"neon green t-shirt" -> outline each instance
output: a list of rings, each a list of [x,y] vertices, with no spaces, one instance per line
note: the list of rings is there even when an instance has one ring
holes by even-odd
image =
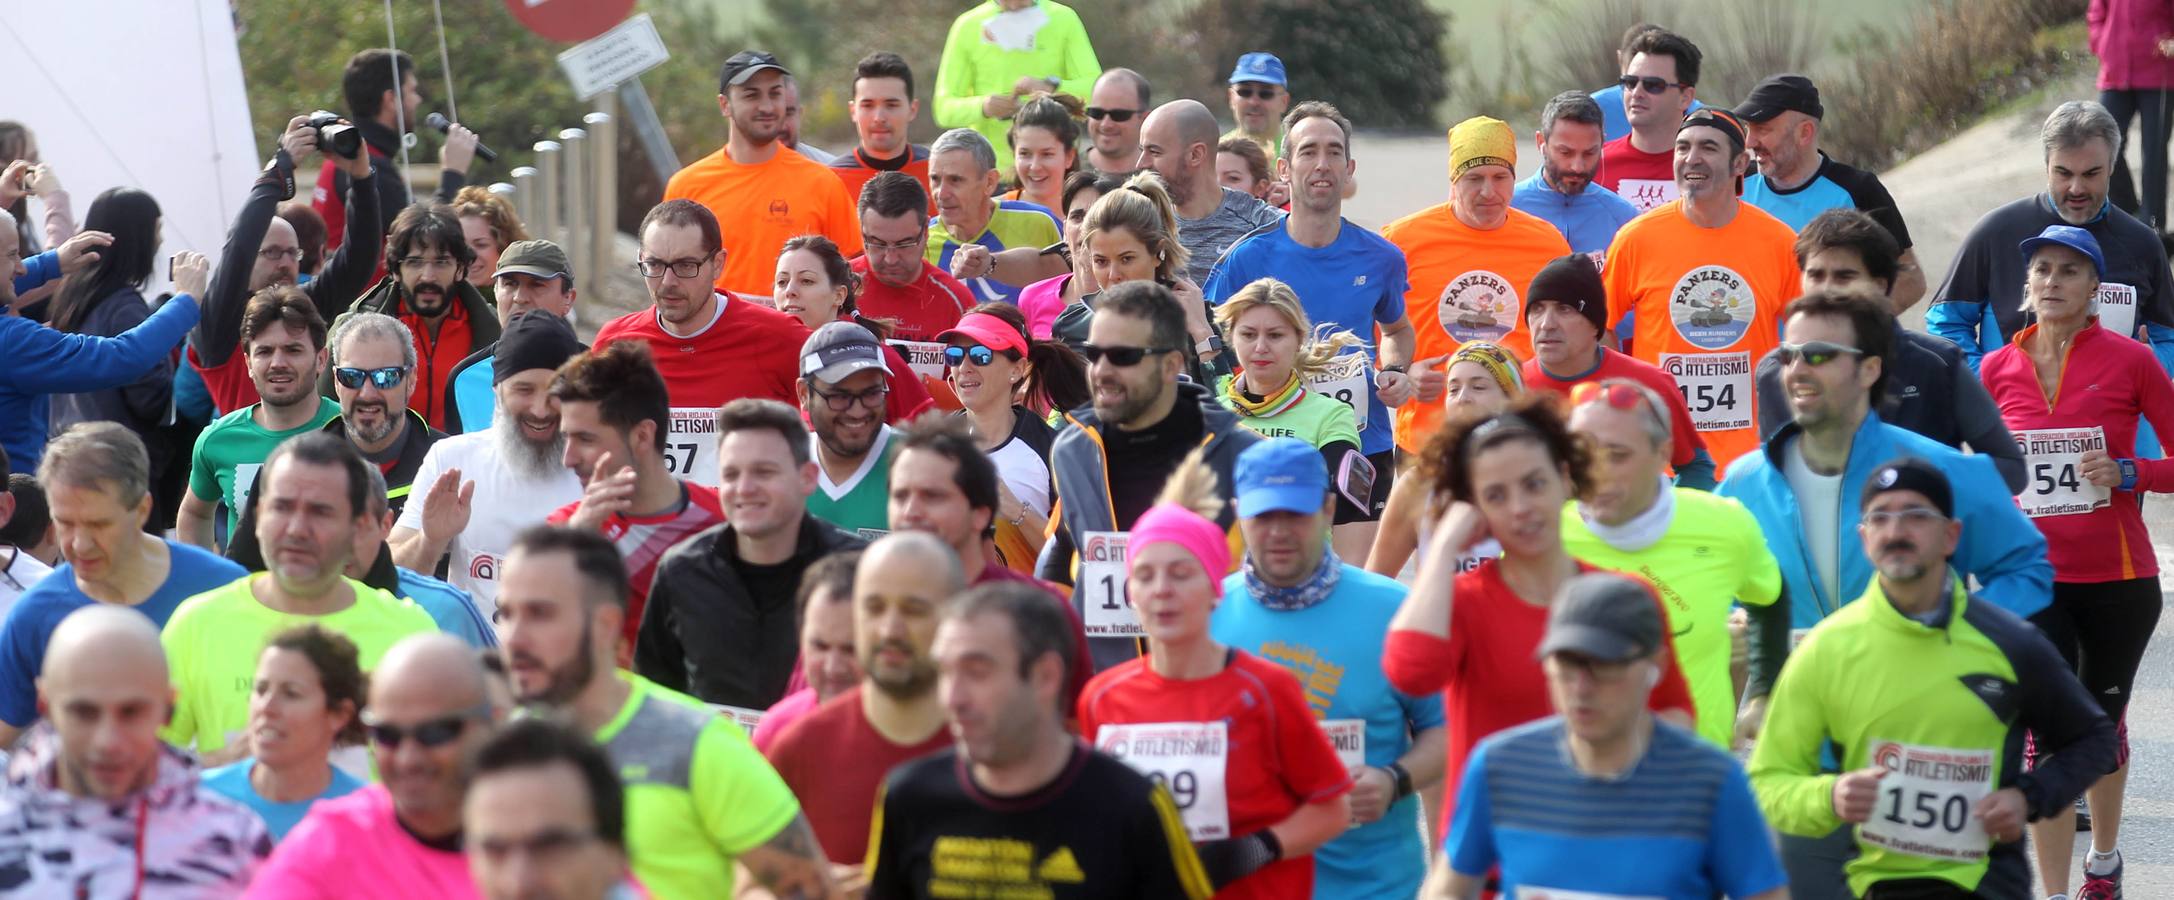
[[[1361,445],[1359,429],[1351,407],[1325,394],[1308,389],[1297,401],[1268,415],[1249,415],[1236,408],[1227,395],[1233,376],[1226,375],[1217,381],[1217,398],[1225,407],[1238,411],[1240,424],[1266,438],[1290,437],[1305,441],[1320,449],[1341,440],[1356,448]]]
[[[632,689],[625,706],[594,735],[610,755],[625,786],[626,842],[634,874],[658,900],[733,896],[736,858],[770,840],[800,813],[797,799],[736,723],[691,697],[663,688],[627,671],[618,674]]]
[[[258,405],[252,405],[221,416],[201,432],[192,450],[189,491],[197,497],[223,506],[234,516],[245,507],[259,466],[279,444],[292,437],[320,430],[340,412],[339,404],[330,397],[321,397],[316,412],[306,425],[290,430],[268,431],[252,416]]]
[[[1725,749],[1731,746],[1737,705],[1729,669],[1732,649],[1728,626],[1733,602],[1764,607],[1774,602],[1782,589],[1778,564],[1766,546],[1756,519],[1736,500],[1686,488],[1674,488],[1674,516],[1660,540],[1638,552],[1624,552],[1605,543],[1590,530],[1573,503],[1564,505],[1562,534],[1565,546],[1574,558],[1594,566],[1640,575],[1654,584],[1667,611],[1675,652],[1693,699],[1699,735]]]
[[[260,650],[276,632],[295,625],[313,623],[346,636],[357,645],[361,666],[369,671],[393,644],[407,635],[438,630],[430,616],[413,602],[349,579],[356,601],[343,610],[324,616],[294,615],[273,610],[254,598],[251,582],[268,575],[256,572],[220,588],[186,599],[174,612],[161,634],[176,695],[173,719],[160,736],[178,748],[194,744],[198,754],[218,751],[246,728],[252,687]]]

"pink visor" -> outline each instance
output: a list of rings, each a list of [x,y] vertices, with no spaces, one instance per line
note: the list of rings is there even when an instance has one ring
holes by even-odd
[[[940,333],[934,338],[938,342],[946,342],[954,336],[967,337],[993,350],[1014,352],[1023,357],[1029,354],[1029,348],[1020,333],[1001,318],[985,313],[968,313],[953,328]]]

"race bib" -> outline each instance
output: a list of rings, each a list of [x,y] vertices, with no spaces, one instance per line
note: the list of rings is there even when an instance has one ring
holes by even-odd
[[[1726,431],[1754,427],[1752,361],[1749,352],[1692,354],[1661,353],[1658,366],[1675,380],[1697,431]]]
[[[728,716],[744,731],[751,735],[762,719],[764,712],[756,710],[721,704],[712,704],[712,709],[720,715]]]
[[[2137,317],[2137,293],[2134,286],[2125,284],[2102,282],[2096,298],[2095,310],[2102,328],[2126,337],[2135,338]]]
[[[1137,637],[1145,635],[1126,597],[1125,551],[1127,536],[1126,532],[1085,532],[1079,548],[1080,562],[1078,571],[1077,590],[1082,598],[1085,633],[1090,637]]]
[[[262,463],[240,463],[235,466],[232,482],[233,497],[229,507],[233,519],[236,523],[246,508],[262,466]]]
[[[1635,206],[1641,214],[1677,199],[1679,190],[1673,180],[1636,179],[1625,178],[1619,182],[1616,192]]]
[[[716,429],[716,410],[709,408],[675,408],[670,409],[670,426],[665,449],[665,457],[671,475],[705,486],[716,487],[719,476],[718,436]]]
[[[1096,747],[1170,790],[1192,841],[1197,842],[1230,838],[1225,772],[1228,758],[1228,722],[1218,721],[1118,725],[1103,724],[1096,735]]]
[[[2091,426],[2086,428],[2017,430],[2015,436],[2026,458],[2027,483],[2024,491],[2017,495],[2017,502],[2026,515],[2034,518],[2087,513],[2110,504],[2110,489],[2087,481],[2080,475],[2081,459],[2086,451],[2106,449],[2103,427]]]
[[[1352,353],[1333,358],[1323,370],[1313,373],[1304,381],[1307,390],[1329,396],[1352,409],[1355,425],[1362,432],[1367,427],[1372,389],[1372,374],[1367,358],[1362,354]]]
[[[1339,759],[1351,773],[1365,766],[1365,742],[1366,722],[1362,719],[1329,719],[1320,722],[1320,726],[1331,742]]]
[[[946,344],[937,342],[890,340],[890,344],[907,362],[910,369],[918,375],[932,378],[940,382],[945,379],[946,369],[944,357]]]
[[[1858,827],[1862,841],[1899,853],[1940,860],[1974,862],[1987,856],[1991,839],[1973,814],[1978,802],[1993,791],[1994,761],[1992,750],[1965,750],[1914,745],[1875,739],[1870,743],[1872,763],[1888,771],[1880,782],[1878,801],[1871,817]]]

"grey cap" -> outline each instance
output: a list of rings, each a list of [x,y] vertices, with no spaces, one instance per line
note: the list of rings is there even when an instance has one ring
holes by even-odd
[[[851,321],[836,321],[824,325],[812,333],[800,350],[800,375],[828,384],[836,384],[860,371],[872,369],[888,372],[879,341],[874,334],[864,327]]]
[[[1542,657],[1568,651],[1605,662],[1623,662],[1648,656],[1661,648],[1665,629],[1657,600],[1646,583],[1617,573],[1589,573],[1578,575],[1563,584],[1552,603],[1547,628],[1535,656]]]

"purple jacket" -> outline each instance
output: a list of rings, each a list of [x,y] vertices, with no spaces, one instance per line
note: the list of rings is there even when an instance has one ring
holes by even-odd
[[[2174,3],[2169,0],[2090,0],[2087,17],[2090,50],[2101,60],[2097,84],[2099,90],[2174,90],[2174,59],[2158,55],[2157,44],[2160,39],[2174,36]]]

